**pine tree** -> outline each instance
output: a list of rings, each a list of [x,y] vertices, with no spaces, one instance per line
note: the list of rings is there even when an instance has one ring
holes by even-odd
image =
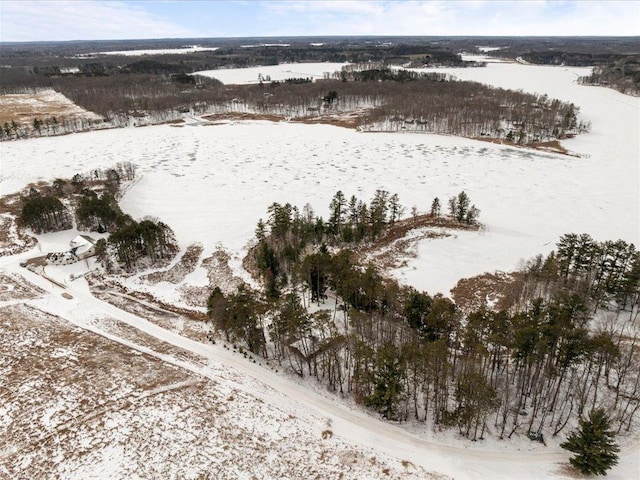
[[[385,344],[378,349],[375,353],[373,371],[369,374],[372,376],[369,380],[373,386],[373,392],[364,399],[365,406],[378,410],[386,419],[394,419],[396,411],[397,404],[403,391],[403,379],[405,372],[405,365],[400,352],[396,346],[392,344]]]
[[[398,193],[391,195],[389,202],[390,218],[390,223],[393,225],[395,221],[400,219],[403,214],[405,209],[400,203]]]
[[[342,191],[338,191],[334,196],[330,204],[329,209],[331,213],[330,215],[329,222],[330,228],[334,234],[339,235],[340,233],[341,227],[345,219],[346,213],[346,209],[347,201]]]
[[[431,210],[430,212],[431,216],[435,217],[439,217],[441,214],[441,206],[440,201],[438,197],[435,197],[431,205]]]
[[[469,210],[470,201],[468,195],[463,191],[459,193],[457,200],[457,209],[456,213],[455,218],[458,222],[464,222],[466,218],[467,214]]]
[[[570,461],[571,465],[584,474],[606,475],[606,471],[618,463],[619,446],[614,442],[614,432],[610,430],[610,421],[603,408],[590,411],[588,420],[582,418],[579,422],[579,430],[570,434],[566,441],[559,446],[576,454]]]

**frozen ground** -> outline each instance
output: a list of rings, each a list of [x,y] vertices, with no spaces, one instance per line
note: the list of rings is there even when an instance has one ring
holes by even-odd
[[[48,89],[33,93],[23,94],[8,94],[0,95],[0,124],[7,122],[15,121],[21,125],[31,125],[35,117],[43,121],[55,116],[60,124],[65,118],[84,118],[90,120],[100,120],[101,117],[78,106],[62,94],[53,90]]]
[[[0,386],[5,400],[0,408],[0,478],[100,478],[297,479],[306,478],[383,479],[505,479],[573,478],[564,468],[567,455],[554,443],[549,447],[519,439],[509,443],[490,440],[474,444],[456,439],[454,431],[438,436],[421,427],[413,434],[368,415],[330,395],[301,386],[230,349],[196,342],[93,297],[82,279],[62,289],[35,274],[17,266],[17,258],[5,263],[5,273],[0,278],[1,292],[11,291],[12,295],[0,295],[1,333],[3,341]],[[614,480],[633,478],[638,471],[637,440],[628,439],[622,451],[620,464],[608,475]]]
[[[0,307],[3,320],[0,327],[3,343],[3,360],[0,364],[0,387],[4,393],[0,414],[0,478],[24,479],[43,478],[85,479],[89,478],[256,479],[346,478],[357,480],[365,478],[445,479],[417,465],[403,466],[399,460],[369,447],[359,446],[333,430],[332,421],[320,413],[307,411],[296,401],[234,368],[217,361],[211,353],[197,354],[171,345],[107,316],[91,316],[91,324],[74,325],[45,310],[59,310],[54,300],[32,285],[26,302]],[[13,285],[11,277],[1,277],[0,285]],[[29,284],[21,280],[21,287],[28,290]]]
[[[142,49],[134,50],[108,51],[98,52],[80,55],[80,57],[89,57],[96,55],[107,55],[130,56],[158,55],[179,54],[184,54],[205,51],[215,51],[219,49],[219,47],[203,47],[196,45],[191,46],[186,46],[182,48],[162,49]]]
[[[427,211],[434,196],[446,199],[464,189],[479,208],[486,229],[480,232],[458,232],[452,237],[421,242],[417,249],[418,256],[396,273],[399,279],[430,292],[448,292],[460,278],[488,271],[513,269],[523,260],[551,250],[561,234],[587,232],[599,240],[622,239],[639,244],[639,139],[640,100],[604,88],[578,86],[574,79],[587,70],[491,63],[487,68],[447,69],[451,73],[502,86],[544,93],[577,103],[586,119],[592,122],[592,132],[563,143],[580,158],[519,149],[459,138],[420,134],[361,133],[332,126],[258,122],[241,122],[218,125],[161,126],[85,133],[59,138],[46,138],[2,144],[1,189],[8,193],[35,180],[75,174],[127,160],[139,165],[142,178],[123,199],[123,209],[137,217],[155,215],[173,227],[183,248],[194,242],[203,243],[205,257],[220,246],[230,251],[238,264],[258,219],[266,216],[266,208],[273,201],[294,203],[300,207],[309,202],[325,217],[329,200],[338,189],[368,200],[378,187],[398,193],[405,206]]]
[[[347,478],[427,478],[443,474],[457,479],[498,478],[571,478],[562,467],[568,456],[554,444],[547,448],[528,443],[461,443],[453,436],[413,435],[329,397],[312,392],[217,345],[205,345],[132,313],[128,313],[89,295],[84,278],[69,282],[69,273],[83,273],[84,265],[46,269],[66,287],[65,291],[17,265],[38,251],[0,259],[2,358],[0,425],[0,477],[35,478],[48,471],[52,477],[153,478],[188,477],[174,465],[186,458],[192,478],[219,478],[228,471],[235,478],[288,478],[281,472],[302,467],[304,472],[293,478],[332,478],[342,470]],[[435,195],[444,200],[464,189],[481,210],[486,229],[481,232],[457,232],[452,237],[423,241],[408,266],[396,272],[397,277],[429,292],[448,291],[459,278],[487,271],[515,268],[521,259],[550,250],[563,232],[586,232],[601,240],[621,238],[639,244],[639,100],[602,88],[575,85],[579,69],[492,64],[485,68],[448,71],[502,86],[546,93],[576,103],[593,126],[592,133],[564,142],[579,158],[536,152],[458,138],[416,134],[366,134],[330,126],[259,122],[130,128],[1,143],[0,193],[5,194],[22,189],[28,182],[63,177],[129,160],[139,166],[142,177],[123,198],[123,209],[137,217],[153,215],[173,226],[183,249],[199,241],[204,259],[220,248],[229,251],[236,273],[258,220],[271,202],[311,203],[325,217],[330,197],[339,189],[368,200],[378,187],[399,193],[404,205],[426,211]],[[627,439],[620,463],[607,478],[621,479],[638,478],[640,453],[636,441]],[[40,236],[42,251],[64,247],[74,232]],[[202,267],[186,275],[183,284],[206,285]],[[173,286],[163,281],[148,288],[171,300]],[[322,441],[321,434],[331,422],[332,439]],[[56,373],[77,371],[75,381]],[[226,459],[243,466],[234,473]],[[223,450],[236,442],[239,454]],[[97,351],[104,361],[90,364]],[[38,385],[59,390],[54,396]]]
[[[210,70],[195,72],[194,75],[199,75],[216,78],[225,84],[244,84],[259,83],[258,75],[261,75],[265,82],[272,81],[281,81],[291,78],[305,78],[320,79],[324,78],[326,74],[330,74],[341,69],[347,63],[303,63],[301,64],[285,64],[244,68],[224,69]],[[266,80],[267,76],[271,80]]]

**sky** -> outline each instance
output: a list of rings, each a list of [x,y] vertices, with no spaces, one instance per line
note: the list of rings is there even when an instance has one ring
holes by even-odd
[[[604,1],[556,0],[463,0],[451,1],[423,0],[232,0],[0,0],[0,41],[43,41],[171,38],[199,38],[265,36],[271,37],[341,35],[386,35],[555,36],[583,35],[596,36],[640,36],[640,0]]]

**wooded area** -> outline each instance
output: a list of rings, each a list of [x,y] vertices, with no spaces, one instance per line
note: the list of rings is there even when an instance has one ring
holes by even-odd
[[[121,269],[130,271],[155,264],[159,261],[173,258],[178,250],[173,232],[169,226],[155,219],[146,218],[138,222],[128,215],[123,213],[118,204],[118,200],[121,196],[123,183],[133,181],[137,172],[134,164],[122,162],[111,169],[103,170],[96,169],[86,175],[76,174],[71,180],[57,179],[51,184],[30,188],[28,194],[21,199],[19,221],[20,225],[31,229],[36,233],[54,232],[72,228],[74,215],[78,230],[111,234],[107,240],[101,239],[96,243],[96,255],[98,259],[109,272]]]
[[[482,438],[486,430],[502,439],[520,433],[557,435],[577,418],[597,407],[607,408],[615,431],[628,430],[640,404],[640,386],[637,320],[640,297],[640,255],[634,246],[623,241],[597,242],[587,235],[565,234],[551,255],[535,257],[501,289],[501,303],[463,308],[440,294],[432,295],[403,286],[385,276],[375,265],[358,263],[357,242],[375,242],[376,208],[382,198],[392,198],[378,191],[367,211],[366,232],[357,239],[347,232],[358,232],[358,205],[363,208],[365,202],[349,201],[339,191],[330,204],[331,218],[326,222],[315,216],[309,205],[300,212],[289,204],[272,204],[268,222],[259,221],[254,263],[265,285],[262,293],[241,285],[237,292],[226,296],[217,288],[209,298],[208,313],[217,331],[228,340],[275,361],[302,376],[312,376],[339,394],[348,395],[389,419],[404,420],[411,418],[455,429],[472,440]],[[388,228],[393,217],[388,215],[381,228]]]
[[[285,119],[311,119],[348,114],[357,116],[356,126],[365,130],[384,131],[418,131],[500,139],[518,143],[544,142],[574,135],[588,129],[589,125],[578,118],[578,107],[549,98],[494,88],[471,82],[457,82],[440,73],[421,74],[390,65],[421,66],[464,66],[481,65],[461,60],[459,49],[478,50],[471,39],[436,39],[405,38],[400,42],[378,40],[374,43],[352,39],[337,39],[312,45],[295,43],[247,48],[232,41],[214,51],[135,57],[80,53],[70,54],[62,58],[34,47],[30,54],[17,55],[10,47],[0,57],[8,63],[0,82],[0,90],[5,93],[23,93],[49,88],[61,93],[83,108],[102,117],[102,127],[143,125],[179,120],[186,111],[196,114],[247,113],[281,116]],[[261,80],[259,85],[224,86],[218,80],[190,74],[198,70],[313,61],[351,62],[333,78],[310,82],[306,79],[294,77],[280,81]],[[101,127],[99,123],[85,119],[56,118],[35,116],[27,126],[12,120],[1,126],[0,135],[4,140],[29,136],[52,135]],[[335,95],[328,101],[328,93]]]

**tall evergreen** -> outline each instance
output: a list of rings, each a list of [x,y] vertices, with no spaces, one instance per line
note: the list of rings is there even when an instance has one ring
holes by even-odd
[[[614,442],[614,432],[610,430],[610,420],[603,409],[597,409],[590,412],[589,419],[580,419],[578,431],[571,433],[565,442],[560,447],[577,454],[570,461],[571,465],[584,474],[606,475],[607,471],[618,463],[619,446]]]

